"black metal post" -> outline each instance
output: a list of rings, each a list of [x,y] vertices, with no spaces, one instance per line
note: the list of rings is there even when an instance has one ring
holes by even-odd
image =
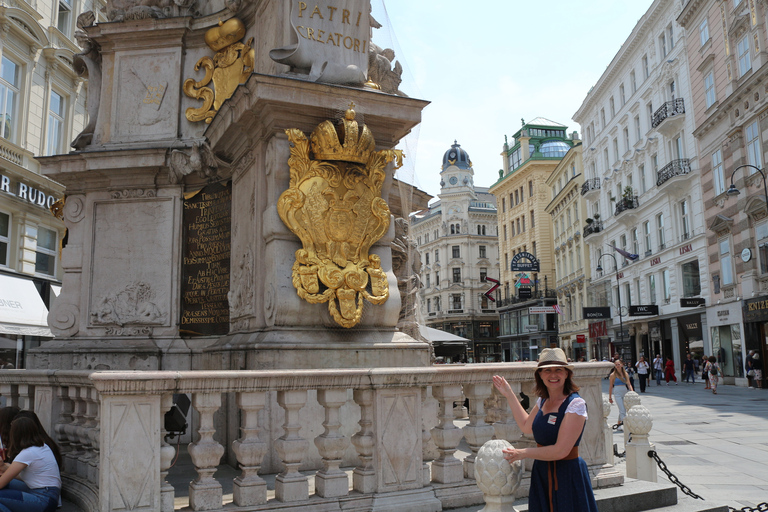
[[[607,253],[600,256],[598,260],[598,269],[600,266],[600,260],[606,256],[610,256],[614,261],[617,283],[617,297],[619,314],[620,322],[620,336],[623,342],[624,337],[623,332],[623,317],[621,303],[621,291],[620,287],[619,278],[618,266],[616,257],[613,254]]]

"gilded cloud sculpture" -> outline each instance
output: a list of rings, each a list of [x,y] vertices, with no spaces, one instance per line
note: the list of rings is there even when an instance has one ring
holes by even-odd
[[[374,151],[375,141],[366,125],[359,129],[351,106],[338,126],[327,120],[318,125],[308,139],[302,131],[297,129],[286,130],[290,144],[290,186],[280,196],[277,206],[281,219],[302,242],[302,248],[296,251],[292,272],[292,282],[300,298],[312,304],[328,303],[329,311],[336,323],[347,329],[357,325],[362,317],[364,299],[376,305],[384,304],[389,296],[389,286],[378,255],[369,254],[370,247],[387,232],[390,222],[390,209],[381,194],[387,164],[395,160],[395,170],[402,165],[403,153],[398,150]]]

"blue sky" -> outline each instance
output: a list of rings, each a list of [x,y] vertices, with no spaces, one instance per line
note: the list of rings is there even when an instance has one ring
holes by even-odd
[[[439,191],[441,157],[456,139],[470,156],[475,173],[474,185],[487,187],[495,182],[502,164],[501,153],[505,134],[511,137],[521,126],[521,119],[544,117],[568,126],[568,132],[581,129],[570,119],[640,19],[651,4],[651,0],[611,0],[527,2],[516,0],[489,0],[474,2],[447,0],[439,3],[428,0],[371,0],[374,17],[385,26],[373,32],[373,42],[380,46],[393,48],[404,69],[402,91],[411,96],[433,102],[423,111],[422,124],[400,145],[406,152],[406,164],[399,172],[399,177],[436,196]]]

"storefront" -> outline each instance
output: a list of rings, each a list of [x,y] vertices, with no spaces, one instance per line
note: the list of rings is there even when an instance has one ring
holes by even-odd
[[[708,347],[705,339],[704,356],[716,355],[725,377],[735,379],[731,382],[740,385],[747,385],[743,364],[745,350],[743,346],[744,338],[742,331],[742,302],[733,302],[726,304],[707,307],[707,326],[711,342]],[[754,345],[757,346],[757,337],[755,336]],[[744,301],[745,304],[752,301]]]
[[[701,361],[704,356],[704,346],[702,324],[702,314],[694,314],[681,317],[678,317],[679,343],[679,348],[682,360],[686,359],[688,353],[691,354],[694,360]]]
[[[758,298],[743,301],[743,314],[745,330],[743,353],[741,354],[740,367],[743,373],[744,366],[743,362],[749,350],[755,350],[763,362],[763,376],[764,374],[763,386],[765,382],[766,367],[765,362],[768,355],[768,297],[763,296]]]
[[[32,279],[6,274],[0,274],[0,358],[11,363],[17,368],[23,367],[24,355],[25,350],[39,345],[41,338],[50,338],[52,335],[47,323],[48,310],[38,289]]]

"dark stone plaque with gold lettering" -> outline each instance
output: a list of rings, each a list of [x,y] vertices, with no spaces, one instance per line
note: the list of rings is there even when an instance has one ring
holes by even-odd
[[[223,184],[219,183],[209,185],[194,194],[185,196],[183,217],[184,233],[182,276],[182,311],[180,323],[180,333],[188,335],[218,335],[227,333],[229,326],[229,307],[227,298],[230,282],[231,212],[231,182]]]

